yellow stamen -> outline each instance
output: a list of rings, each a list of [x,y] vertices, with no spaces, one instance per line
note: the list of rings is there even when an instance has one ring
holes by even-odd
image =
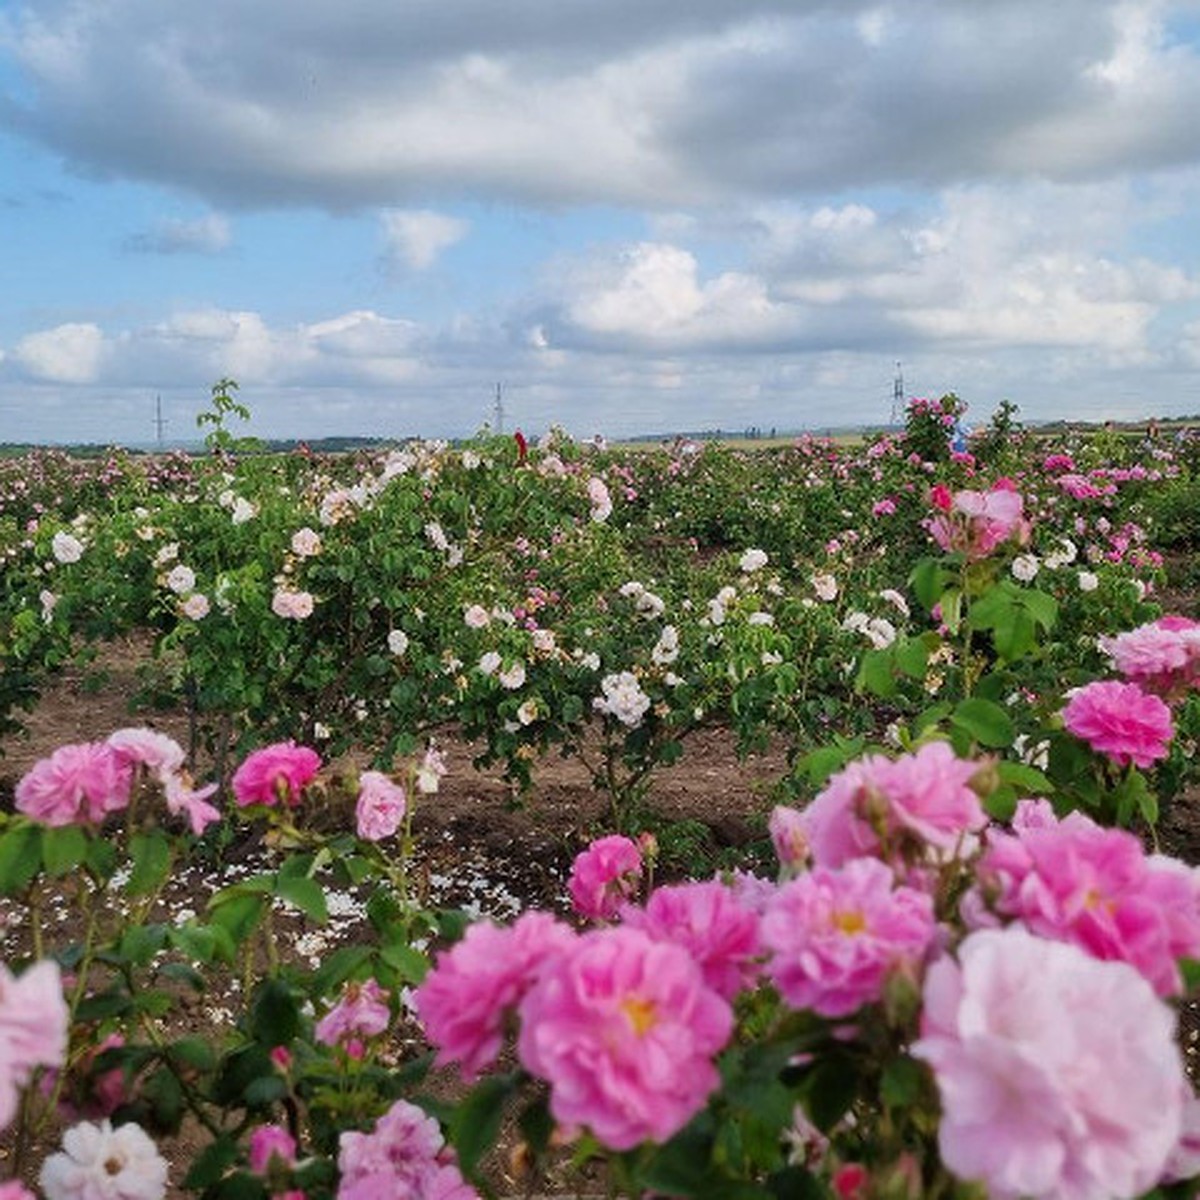
[[[866,928],[867,923],[864,914],[858,910],[834,913],[833,925],[840,931],[847,934],[853,935],[863,932]]]
[[[644,1035],[657,1024],[657,1014],[654,1002],[640,997],[633,996],[625,999],[620,1003],[620,1007],[628,1018],[635,1033],[639,1037]]]

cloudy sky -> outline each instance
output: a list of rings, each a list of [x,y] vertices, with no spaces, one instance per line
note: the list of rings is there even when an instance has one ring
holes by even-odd
[[[1007,397],[1030,419],[1200,413],[1200,0],[894,0],[157,0],[0,0],[0,440],[154,442],[159,396],[168,440],[191,439],[214,380],[236,378],[260,436],[468,435],[490,420],[499,383],[506,430],[561,424],[579,436],[758,426],[786,430],[888,420],[898,361],[910,396],[958,391],[980,423]]]

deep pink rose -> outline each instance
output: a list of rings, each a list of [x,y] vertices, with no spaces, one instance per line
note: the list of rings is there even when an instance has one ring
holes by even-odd
[[[413,1003],[430,1041],[438,1048],[438,1064],[457,1062],[465,1079],[472,1080],[496,1060],[503,1043],[506,1022],[541,970],[574,942],[575,933],[547,913],[532,911],[521,916],[509,929],[482,922],[470,926],[462,940],[438,956],[436,965],[413,995]]]
[[[741,903],[736,892],[716,880],[660,887],[652,893],[644,909],[626,905],[620,912],[625,926],[641,929],[656,939],[673,942],[687,950],[699,966],[705,981],[716,993],[731,1001],[742,990],[752,985],[758,974],[757,959],[761,951],[758,929],[758,916],[752,908]]]
[[[936,930],[932,900],[926,892],[896,884],[890,867],[876,859],[860,857],[837,869],[819,867],[781,886],[761,921],[762,942],[771,955],[766,969],[786,1002],[795,1009],[810,1009],[827,1018],[844,1017],[881,998],[886,981],[897,968],[918,968],[929,952]]]
[[[1075,944],[1096,958],[1129,962],[1161,996],[1178,996],[1184,987],[1178,960],[1200,957],[1200,873],[1175,859],[1146,855],[1138,838],[1126,831],[1101,827],[1083,814],[1075,811],[1059,822],[1045,808],[1033,820],[1028,809],[1012,835],[992,832],[978,866],[980,908],[991,897],[990,908],[1002,918],[1019,920],[1038,935]]]
[[[668,942],[658,942],[639,930],[619,927],[589,931],[546,967],[520,1005],[519,1058],[527,1070],[550,1083],[550,1111],[561,1124],[588,1127],[605,1146],[625,1151],[647,1140],[664,1141],[674,1135],[701,1109],[720,1081],[713,1059],[729,1038],[734,1021],[729,1004],[704,984],[700,969],[684,949]]]
[[[1103,679],[1073,691],[1062,713],[1063,722],[1069,732],[1089,744],[1093,750],[1108,757],[1119,767],[1133,763],[1143,770],[1167,755],[1174,732],[1170,709],[1162,699],[1144,692],[1135,684]]]
[[[275,806],[281,803],[293,806],[299,803],[303,789],[315,776],[321,765],[319,755],[309,747],[299,746],[290,740],[262,748],[249,754],[233,776],[232,786],[236,802],[243,807],[254,804]]]
[[[568,888],[575,909],[580,915],[593,920],[610,920],[615,917],[621,904],[635,892],[640,883],[643,871],[642,856],[636,843],[621,835],[610,835],[596,840],[574,860]]]

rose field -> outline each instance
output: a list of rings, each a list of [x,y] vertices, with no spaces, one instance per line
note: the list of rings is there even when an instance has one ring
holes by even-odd
[[[1124,1200],[1194,1196],[1200,1176],[1200,1105],[1192,1080],[1200,981],[1200,621],[1200,438],[1189,431],[1024,430],[1008,404],[965,440],[957,397],[911,402],[903,430],[845,443],[813,438],[747,449],[684,440],[636,447],[484,435],[457,445],[413,441],[359,454],[270,453],[235,435],[229,381],[214,389],[204,456],[36,452],[0,461],[0,1200],[372,1200],[567,1195],[754,1200]]]

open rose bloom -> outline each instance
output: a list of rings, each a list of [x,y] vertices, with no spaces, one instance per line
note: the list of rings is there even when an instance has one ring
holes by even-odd
[[[926,524],[930,534],[945,552],[962,552],[971,561],[986,558],[1005,542],[1014,541],[1023,545],[1029,538],[1029,523],[1024,514],[1024,503],[1021,495],[1008,480],[998,480],[988,492],[962,490],[951,496],[944,487],[935,489],[932,499],[939,512]]]

